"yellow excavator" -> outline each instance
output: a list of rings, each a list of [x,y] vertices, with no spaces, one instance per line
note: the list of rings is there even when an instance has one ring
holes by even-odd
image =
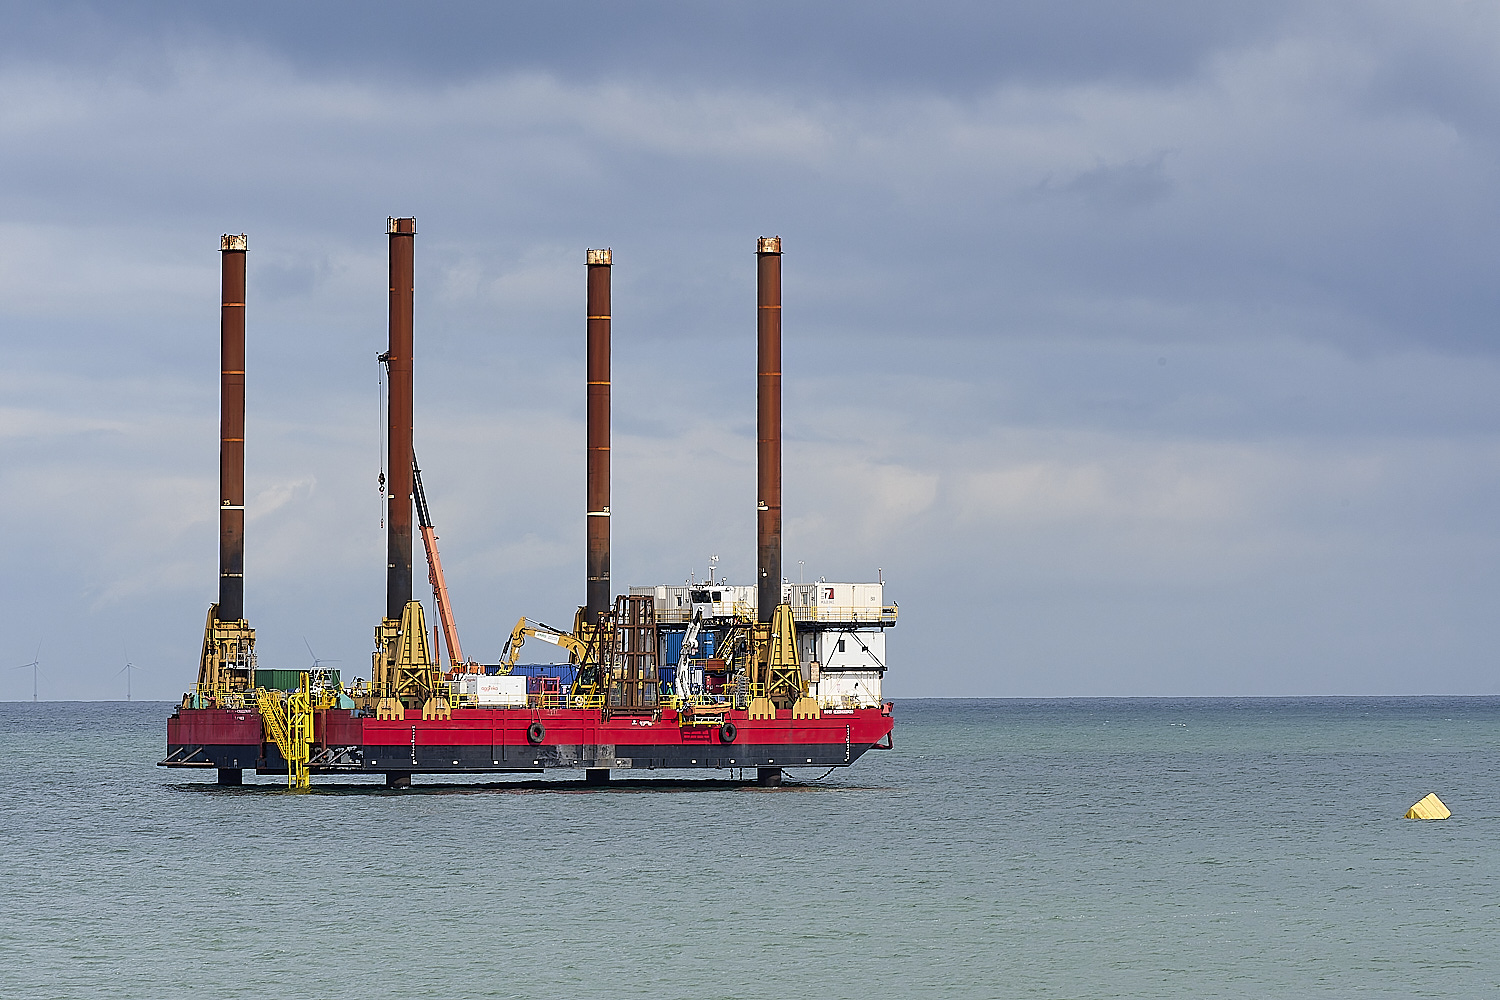
[[[572,662],[583,663],[590,649],[589,645],[572,634],[532,620],[523,616],[516,624],[504,648],[499,666],[499,674],[508,675],[517,661],[520,649],[527,638],[534,638],[560,647],[568,651]]]
[[[608,621],[596,626],[588,626],[584,620],[584,608],[579,608],[575,616],[575,630],[569,632],[523,617],[518,620],[503,650],[499,667],[499,674],[509,674],[516,662],[521,647],[527,638],[533,638],[567,649],[570,663],[577,665],[577,672],[570,691],[569,702],[576,707],[602,707],[606,663],[613,634],[612,624]]]

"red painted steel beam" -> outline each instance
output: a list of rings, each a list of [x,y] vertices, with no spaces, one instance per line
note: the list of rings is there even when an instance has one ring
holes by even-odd
[[[244,620],[243,585],[244,555],[245,308],[247,239],[245,234],[221,236],[221,355],[220,526],[219,593],[215,618],[223,623]]]
[[[586,251],[587,275],[587,372],[586,593],[586,622],[597,623],[605,617],[612,606],[610,570],[611,330],[611,287],[612,255],[609,249]]]
[[[758,337],[757,532],[758,621],[769,623],[777,606],[781,603],[782,467],[782,401],[781,362],[782,334],[781,237],[758,239],[757,260]]]
[[[389,336],[387,362],[389,377],[388,436],[389,490],[387,520],[388,531],[387,618],[400,620],[406,605],[412,600],[413,516],[413,344],[415,218],[389,218],[388,223],[389,255]]]

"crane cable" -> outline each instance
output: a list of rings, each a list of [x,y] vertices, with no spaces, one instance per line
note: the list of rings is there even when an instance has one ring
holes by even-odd
[[[387,449],[387,392],[385,382],[386,366],[388,354],[377,355],[378,371],[378,391],[377,395],[379,464],[378,493],[381,500],[380,507],[380,528],[385,529],[384,516],[387,505],[385,501],[386,488],[385,461]]]

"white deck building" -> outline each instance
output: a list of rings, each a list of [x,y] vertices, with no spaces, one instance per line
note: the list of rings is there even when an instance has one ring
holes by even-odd
[[[897,605],[884,605],[884,583],[819,583],[783,584],[783,601],[791,606],[797,627],[799,654],[811,696],[825,708],[880,706],[886,661],[885,629],[896,626]],[[711,658],[716,625],[727,627],[733,620],[757,618],[757,587],[716,583],[693,583],[677,585],[630,587],[630,595],[653,596],[658,627],[663,635],[660,662],[665,667],[676,666],[682,633],[700,610],[706,632],[703,654]]]

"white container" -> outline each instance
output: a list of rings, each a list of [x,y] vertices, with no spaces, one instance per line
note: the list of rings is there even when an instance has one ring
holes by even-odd
[[[478,704],[482,706],[500,706],[523,707],[527,704],[527,677],[518,675],[493,676],[487,675],[464,675],[474,681],[473,693]]]

